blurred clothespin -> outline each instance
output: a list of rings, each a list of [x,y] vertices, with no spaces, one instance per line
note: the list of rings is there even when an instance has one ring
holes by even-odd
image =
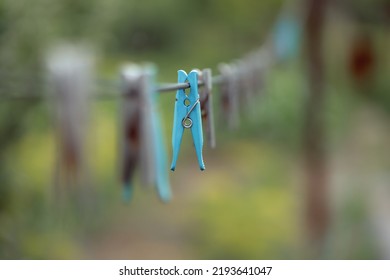
[[[122,104],[122,146],[122,181],[124,185],[124,195],[126,200],[130,199],[133,188],[132,183],[136,166],[139,165],[141,173],[141,181],[142,185],[147,186],[154,184],[158,192],[160,199],[165,202],[169,201],[171,196],[166,164],[166,158],[165,147],[161,131],[161,125],[159,121],[158,111],[155,105],[156,99],[156,87],[154,82],[155,72],[155,68],[151,65],[142,67],[132,64],[123,68],[122,73],[123,97]]]
[[[155,167],[155,182],[154,182],[160,198],[164,202],[168,202],[171,198],[171,189],[169,181],[169,174],[167,171],[168,167],[167,160],[166,147],[163,134],[161,119],[158,106],[157,105],[157,98],[158,94],[156,85],[155,80],[156,73],[156,69],[153,65],[149,64],[144,67],[144,72],[145,78],[143,79],[144,85],[144,92],[149,100],[150,98],[150,105],[151,103],[149,114],[151,115],[152,127],[153,150]]]
[[[203,69],[203,71],[199,71],[199,79],[204,85],[200,91],[200,96],[201,108],[202,120],[205,125],[206,137],[209,147],[214,148],[216,147],[216,138],[215,134],[214,115],[213,105],[212,92],[212,74],[211,69]]]
[[[236,61],[235,62],[236,76],[238,80],[237,82],[238,88],[239,103],[244,110],[245,112],[245,108],[250,104],[252,98],[251,87],[251,73],[249,65],[246,61],[241,59]]]
[[[139,163],[141,174],[141,183],[145,186],[150,185],[154,179],[154,161],[152,152],[151,121],[150,113],[151,107],[150,101],[143,92],[143,76],[141,68],[136,65],[132,64],[123,68],[121,73],[122,77],[122,88],[123,92],[122,99],[122,141],[121,145],[122,165],[122,181],[124,185],[125,199],[131,198],[133,188],[132,183],[135,169]]]
[[[91,51],[79,46],[67,45],[61,45],[50,52],[47,57],[48,78],[51,89],[54,93],[52,96],[55,110],[57,126],[57,141],[58,155],[56,171],[56,175],[57,195],[62,196],[63,194],[60,186],[62,185],[69,190],[76,186],[85,187],[86,171],[85,146],[85,138],[87,129],[88,97],[91,89],[93,78],[93,59]]]
[[[301,38],[301,25],[297,17],[291,12],[284,11],[279,17],[274,29],[273,37],[274,53],[278,61],[282,61],[297,55],[300,44]]]
[[[267,45],[262,48],[253,54],[252,61],[253,61],[254,69],[253,73],[254,93],[256,94],[260,94],[262,89],[264,85],[264,77],[269,66],[271,65],[272,61],[271,55],[267,46]]]
[[[235,71],[232,65],[224,64],[219,64],[219,70],[221,74],[221,82],[220,87],[222,110],[223,116],[227,119],[228,125],[230,129],[237,129],[239,122],[238,109],[237,86],[237,79],[235,75]]]
[[[260,74],[258,77],[257,68],[257,67],[254,53],[250,53],[249,55],[245,57],[245,60],[248,68],[247,79],[249,90],[249,96],[252,101],[253,98],[257,92],[257,87],[258,79],[260,79]]]
[[[195,69],[188,74],[184,71],[179,69],[178,74],[178,83],[182,83],[189,82],[190,86],[188,95],[187,96],[184,89],[177,89],[174,113],[173,131],[172,136],[173,155],[171,169],[173,171],[175,170],[181,143],[184,131],[184,129],[191,129],[193,141],[197,156],[200,170],[204,171],[205,167],[202,154],[203,142],[202,121],[201,114],[201,108],[198,90],[198,73]]]

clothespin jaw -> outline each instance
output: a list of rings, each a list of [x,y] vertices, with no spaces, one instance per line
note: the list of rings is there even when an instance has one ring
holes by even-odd
[[[222,78],[222,82],[220,87],[221,95],[221,100],[223,117],[227,118],[228,125],[230,129],[236,129],[239,123],[238,110],[237,85],[237,79],[235,74],[235,70],[233,65],[225,64],[219,64],[219,70],[221,74]]]
[[[216,141],[214,121],[213,99],[212,96],[212,74],[211,69],[204,69],[200,73],[199,78],[203,83],[204,85],[200,92],[201,110],[202,117],[202,121],[206,124],[206,130],[207,140],[209,147],[214,148],[216,147]]]
[[[174,113],[174,119],[172,137],[173,156],[172,160],[171,169],[173,171],[175,170],[183,134],[185,128],[191,129],[193,141],[198,159],[200,170],[204,170],[205,168],[202,155],[203,141],[202,123],[200,103],[198,89],[198,74],[196,70],[191,71],[188,75],[182,70],[178,70],[178,83],[184,83],[187,81],[190,85],[190,91],[188,95],[186,95],[184,89],[177,89]]]

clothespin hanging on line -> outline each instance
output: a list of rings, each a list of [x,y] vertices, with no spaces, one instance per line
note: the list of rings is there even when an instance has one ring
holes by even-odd
[[[253,64],[252,63],[253,71],[252,70],[253,83],[254,93],[258,95],[259,94],[260,94],[264,86],[264,80],[266,73],[266,72],[270,66],[273,62],[272,56],[272,52],[269,49],[269,45],[265,44],[262,48],[250,55],[250,58]]]
[[[169,173],[167,172],[168,168],[167,158],[166,147],[164,139],[162,126],[161,119],[158,106],[158,95],[157,88],[155,80],[156,74],[156,69],[153,65],[149,64],[144,67],[146,79],[144,80],[146,89],[145,93],[147,93],[148,97],[151,101],[151,111],[150,111],[152,123],[154,160],[155,164],[155,184],[160,198],[163,202],[167,202],[171,200],[171,189],[169,181]]]
[[[227,120],[230,129],[236,129],[239,124],[238,107],[238,103],[237,88],[238,90],[236,72],[233,65],[225,64],[219,64],[219,70],[221,74],[222,79],[220,86],[221,99],[222,109],[223,118]]]
[[[215,134],[214,115],[213,105],[212,88],[212,74],[211,69],[203,69],[203,71],[199,71],[199,79],[204,85],[200,90],[200,97],[201,107],[202,121],[205,125],[206,136],[207,142],[210,148],[216,148],[216,138]]]
[[[249,64],[247,64],[245,60],[242,59],[234,61],[234,65],[236,70],[235,76],[236,74],[237,84],[237,93],[239,101],[241,108],[245,111],[246,107],[250,104],[252,97],[251,93],[250,74],[250,69]]]
[[[274,53],[278,61],[282,61],[295,56],[298,52],[300,46],[301,36],[301,25],[300,21],[296,15],[292,12],[283,11],[279,17],[274,29],[273,34]]]
[[[248,90],[249,92],[249,97],[250,101],[256,96],[258,92],[257,83],[259,83],[259,80],[261,80],[261,74],[257,71],[258,65],[257,66],[256,56],[254,52],[252,52],[245,56],[243,60],[245,61],[247,69],[247,78],[246,76]]]
[[[190,85],[189,92],[187,96],[184,89],[177,90],[174,112],[174,117],[172,137],[173,156],[172,160],[171,169],[173,171],[175,170],[183,134],[185,129],[190,129],[192,133],[192,137],[196,152],[200,169],[202,172],[205,168],[202,155],[203,141],[202,123],[201,112],[201,108],[198,90],[198,73],[195,69],[188,74],[184,71],[179,69],[178,74],[178,83],[184,83],[188,81]]]
[[[166,171],[166,157],[164,144],[159,121],[158,112],[155,106],[156,98],[156,87],[154,83],[155,70],[151,65],[142,67],[132,64],[123,68],[122,73],[123,94],[122,99],[122,143],[121,147],[122,163],[122,182],[124,186],[124,196],[126,200],[131,199],[133,188],[133,179],[136,166],[139,165],[141,173],[141,182],[143,186],[155,185],[161,200],[165,202],[169,201],[171,196],[168,175]]]
[[[53,101],[51,108],[55,108],[55,117],[57,124],[57,139],[58,155],[55,178],[56,184],[56,194],[61,197],[65,195],[68,196],[68,192],[75,187],[86,188],[86,172],[85,145],[87,126],[88,104],[88,97],[92,87],[93,75],[93,58],[90,50],[84,48],[79,46],[69,45],[62,45],[51,50],[47,57],[48,79],[48,83],[53,94],[49,94]],[[66,187],[67,192],[66,194],[61,186]],[[83,190],[80,197],[84,199]]]
[[[255,95],[259,95],[263,85],[264,81],[264,76],[263,63],[262,56],[257,52],[253,52],[248,59],[251,61],[252,69],[251,74],[252,72],[252,80],[253,94]]]

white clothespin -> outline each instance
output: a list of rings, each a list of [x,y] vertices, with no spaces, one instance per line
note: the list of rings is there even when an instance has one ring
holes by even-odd
[[[52,94],[53,104],[57,127],[57,144],[58,154],[55,179],[56,183],[56,195],[61,197],[65,195],[68,196],[67,192],[77,186],[86,188],[86,176],[85,139],[87,127],[88,103],[88,97],[92,86],[93,76],[93,65],[94,60],[92,56],[91,51],[82,47],[70,45],[62,45],[52,50],[47,56],[48,80]]]
[[[221,96],[221,100],[223,117],[227,120],[228,125],[230,129],[236,129],[239,124],[239,120],[238,109],[239,109],[238,102],[238,89],[236,71],[233,65],[223,64],[219,64],[219,70],[222,77],[222,81],[220,86]]]

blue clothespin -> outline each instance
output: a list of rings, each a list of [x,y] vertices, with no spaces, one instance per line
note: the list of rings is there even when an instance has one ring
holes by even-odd
[[[178,70],[178,83],[184,83],[188,81],[190,85],[190,91],[187,96],[184,89],[177,90],[174,114],[173,132],[172,136],[173,156],[171,167],[172,172],[175,170],[183,134],[185,128],[191,129],[194,144],[199,164],[200,170],[205,170],[202,153],[203,143],[202,121],[201,114],[201,109],[198,90],[198,74],[196,70],[191,71],[188,75],[184,70]]]
[[[144,84],[145,88],[145,92],[150,100],[151,105],[150,107],[150,111],[152,126],[152,133],[154,150],[155,176],[155,185],[160,198],[163,202],[167,202],[171,200],[171,190],[169,180],[169,175],[166,170],[167,170],[167,155],[166,155],[164,138],[162,132],[161,119],[159,115],[159,111],[157,105],[157,94],[155,80],[156,70],[154,66],[149,64],[144,67],[145,77]]]
[[[278,60],[284,60],[292,57],[296,55],[300,46],[301,36],[301,27],[298,19],[292,14],[287,14],[285,11],[280,17],[274,29],[274,33],[273,37],[275,54]]]

